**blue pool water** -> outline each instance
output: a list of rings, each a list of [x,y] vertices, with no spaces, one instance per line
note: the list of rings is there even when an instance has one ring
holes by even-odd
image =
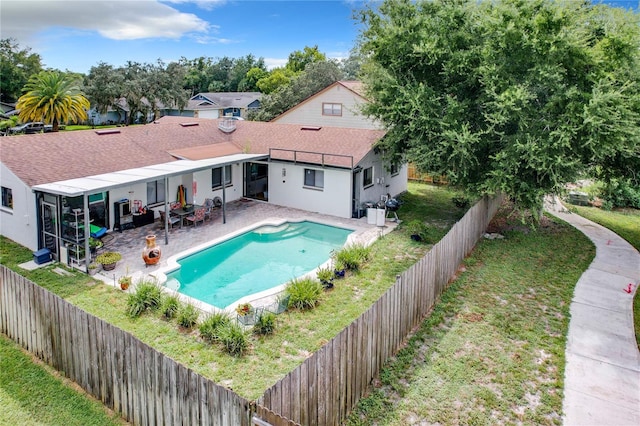
[[[342,247],[352,230],[306,221],[285,224],[277,226],[264,226],[235,237],[178,260],[181,267],[167,274],[167,287],[174,288],[179,284],[179,292],[219,308],[224,308],[242,297],[263,291],[285,283],[296,277],[303,275],[313,270],[328,260],[332,250]]]

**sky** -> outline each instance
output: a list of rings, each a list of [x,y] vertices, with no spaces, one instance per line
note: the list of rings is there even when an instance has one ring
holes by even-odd
[[[182,56],[188,59],[202,57],[220,58],[224,57],[237,58],[251,54],[258,58],[263,57],[268,68],[285,65],[290,52],[316,46],[329,58],[345,59],[356,42],[361,26],[354,17],[354,10],[361,9],[368,0],[29,0],[0,0],[0,38],[15,38],[21,48],[29,48],[40,55],[44,67],[83,73],[102,62],[118,67],[129,61],[152,64],[159,59],[166,63],[179,60]],[[639,0],[604,0],[603,2],[637,10]]]

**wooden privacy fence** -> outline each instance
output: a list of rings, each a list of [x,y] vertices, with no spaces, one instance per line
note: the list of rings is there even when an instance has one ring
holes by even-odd
[[[250,402],[231,391],[199,375],[138,340],[130,334],[78,308],[5,267],[0,265],[0,331],[78,384],[89,393],[114,410],[120,412],[125,419],[137,425],[249,425],[251,412]]]
[[[430,183],[437,184],[441,184],[445,185],[448,184],[448,181],[445,175],[431,175],[427,173],[418,172],[418,171],[414,164],[409,163],[408,168],[408,179],[410,180]]]
[[[502,201],[502,196],[491,199],[485,198],[472,207],[467,213],[423,258],[397,278],[396,283],[372,306],[356,320],[294,370],[265,392],[257,402],[256,415],[275,425],[338,425],[345,419],[361,397],[386,360],[398,351],[401,344],[413,328],[422,322],[466,255],[470,252],[481,237]]]

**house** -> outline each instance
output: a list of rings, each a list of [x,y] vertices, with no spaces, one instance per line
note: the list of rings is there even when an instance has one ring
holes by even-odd
[[[8,119],[12,116],[17,114],[17,110],[15,108],[15,103],[0,102],[0,118],[4,119]]]
[[[147,125],[118,128],[15,136],[0,138],[0,183],[2,195],[0,210],[0,233],[33,250],[48,248],[57,259],[64,259],[89,247],[84,235],[84,228],[124,229],[119,219],[145,205],[152,213],[151,220],[156,219],[168,203],[175,200],[178,187],[186,188],[188,202],[201,203],[207,198],[221,197],[226,203],[244,197],[344,218],[360,217],[364,201],[376,202],[387,194],[396,195],[407,190],[406,169],[393,164],[386,164],[373,145],[385,135],[382,130],[225,120],[215,120],[165,116]],[[76,256],[77,262],[88,262]]]
[[[368,102],[364,95],[363,84],[358,81],[337,81],[298,104],[275,118],[270,122],[279,123],[298,124],[350,128],[373,129],[381,129],[380,124],[362,115],[360,111],[363,104]]]
[[[215,119],[229,116],[246,118],[248,111],[260,108],[260,99],[262,94],[258,92],[219,92],[215,93],[199,93],[190,98],[184,110],[168,109],[164,112],[165,115]]]

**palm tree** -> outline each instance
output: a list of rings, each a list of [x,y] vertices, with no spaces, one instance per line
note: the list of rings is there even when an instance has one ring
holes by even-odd
[[[59,124],[63,122],[86,120],[90,102],[84,97],[76,83],[70,76],[63,73],[51,71],[43,71],[32,76],[23,90],[25,94],[19,98],[16,107],[19,111],[19,117],[23,122],[32,121],[41,121],[52,125],[54,133],[59,130]]]

